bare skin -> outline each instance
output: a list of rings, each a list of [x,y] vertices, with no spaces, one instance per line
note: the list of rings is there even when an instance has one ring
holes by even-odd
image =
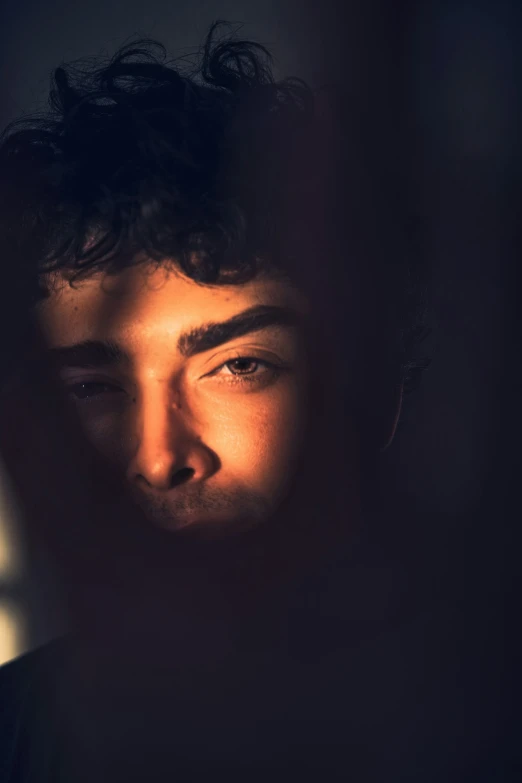
[[[287,282],[262,277],[244,285],[205,286],[167,269],[137,266],[110,277],[100,274],[71,288],[67,283],[58,284],[49,298],[39,307],[39,320],[71,402],[77,407],[84,432],[102,456],[116,465],[126,479],[132,495],[153,523],[169,530],[218,536],[259,523],[274,510],[285,495],[302,441],[306,380],[301,324],[308,308],[302,295]]]

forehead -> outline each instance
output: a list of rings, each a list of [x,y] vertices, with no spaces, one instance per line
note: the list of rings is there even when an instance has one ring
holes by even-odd
[[[155,333],[175,334],[200,323],[225,320],[250,307],[261,304],[278,305],[291,308],[304,313],[308,309],[305,297],[297,288],[282,279],[263,277],[241,285],[201,285],[173,270],[160,267],[133,266],[116,275],[99,274],[72,286],[62,278],[53,280],[52,293],[38,308],[38,315],[45,334],[53,342],[66,337],[68,342],[86,339],[104,338],[108,335],[132,335],[139,331],[142,338],[153,337]]]

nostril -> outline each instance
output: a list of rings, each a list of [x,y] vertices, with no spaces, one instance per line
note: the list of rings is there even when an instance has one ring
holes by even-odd
[[[171,487],[175,487],[188,481],[192,478],[195,472],[194,469],[186,467],[179,470],[172,476]]]

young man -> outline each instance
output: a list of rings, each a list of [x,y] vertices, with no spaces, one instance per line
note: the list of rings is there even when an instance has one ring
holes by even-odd
[[[25,310],[32,306],[35,328],[23,368],[12,369],[4,395],[3,454],[25,509],[29,535],[52,550],[68,595],[70,618],[79,639],[75,654],[47,650],[10,666],[14,705],[6,720],[29,726],[9,743],[8,781],[38,768],[39,780],[122,780],[169,779],[201,760],[204,771],[271,770],[271,753],[282,759],[279,741],[262,739],[268,726],[281,722],[290,758],[304,741],[293,737],[300,708],[273,697],[287,680],[288,624],[295,591],[354,542],[360,523],[362,490],[378,454],[394,437],[406,376],[410,310],[393,222],[383,223],[387,260],[379,264],[381,238],[375,237],[371,194],[345,180],[358,169],[346,159],[343,112],[326,93],[316,96],[300,81],[274,82],[266,49],[234,39],[218,41],[213,27],[205,45],[200,71],[191,75],[165,62],[161,50],[148,43],[124,48],[105,67],[56,69],[49,115],[10,127],[1,144],[2,191],[9,196],[2,221]],[[20,718],[15,685],[38,670],[29,717]],[[317,613],[302,621],[312,650],[321,634]],[[256,742],[237,725],[255,726],[264,717]],[[55,655],[52,676],[42,661]],[[321,738],[318,752],[326,769]]]

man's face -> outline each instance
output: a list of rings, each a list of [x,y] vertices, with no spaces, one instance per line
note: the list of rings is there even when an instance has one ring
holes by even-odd
[[[170,530],[184,529],[212,536],[256,524],[272,512],[284,496],[294,472],[304,426],[306,376],[301,325],[307,309],[304,299],[290,284],[266,277],[244,285],[202,286],[174,271],[135,266],[111,277],[100,274],[72,288],[64,282],[39,308],[40,323],[68,394],[78,411],[86,435],[104,459],[109,459],[124,475],[133,496],[153,523]]]

